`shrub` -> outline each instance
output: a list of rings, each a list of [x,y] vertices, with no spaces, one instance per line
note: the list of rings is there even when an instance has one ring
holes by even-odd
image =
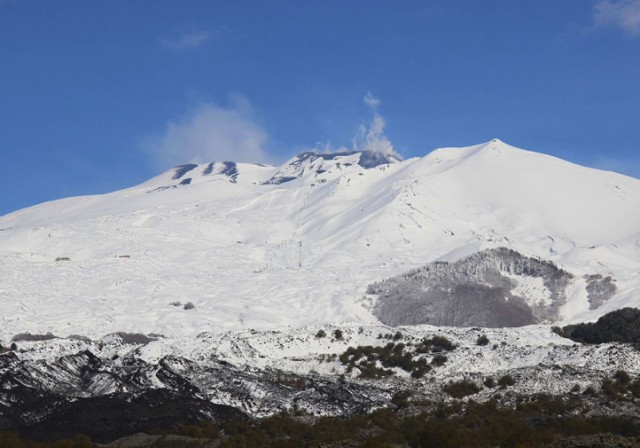
[[[485,387],[489,388],[490,389],[495,387],[496,385],[495,380],[491,377],[489,377],[485,379],[483,383]]]
[[[489,340],[487,336],[483,334],[484,335],[479,336],[476,342],[477,345],[480,346],[484,346],[488,345],[490,341]]]
[[[595,396],[598,394],[593,386],[589,386],[584,390],[583,395],[590,396]]]
[[[364,361],[357,366],[361,373],[360,372],[359,378],[366,379],[378,379],[388,377],[393,375],[393,371],[389,369],[380,368],[373,364]]]
[[[434,336],[430,339],[425,339],[415,346],[418,353],[435,353],[445,351],[451,351],[455,349],[456,345],[446,338],[441,336]]]
[[[477,393],[481,390],[476,384],[466,379],[463,380],[449,383],[443,387],[443,391],[454,398],[460,399]]]
[[[506,375],[502,376],[498,381],[498,385],[503,389],[507,387],[512,386],[516,384],[516,380],[510,375]]]
[[[433,347],[433,351],[436,352],[447,351],[451,351],[455,349],[456,345],[452,343],[449,339],[439,336],[435,336],[431,338],[431,343]]]
[[[397,341],[403,338],[403,336],[402,332],[398,331],[397,331],[393,337],[393,340],[396,341]]]
[[[326,337],[326,332],[322,329],[321,329],[316,333],[315,337],[318,338],[322,338]]]
[[[601,392],[608,397],[616,399],[619,399],[624,392],[624,388],[619,384],[618,384],[609,378],[602,379],[601,388]]]
[[[184,310],[190,310],[195,309],[195,305],[191,302],[187,302],[183,307]]]
[[[618,370],[615,374],[614,377],[615,381],[620,384],[624,384],[625,385],[629,383],[631,379],[629,375],[626,371],[622,370]]]
[[[343,338],[343,334],[342,330],[338,329],[337,328],[334,332],[334,338],[337,340],[342,340]]]
[[[429,365],[426,365],[426,361],[424,366],[420,366],[414,367],[414,368],[411,373],[412,378],[418,379],[421,378],[432,369]],[[420,360],[423,361],[425,360]]]
[[[405,390],[401,390],[394,394],[394,395],[391,400],[392,404],[393,404],[400,408],[404,408],[408,407],[409,403],[409,399],[412,395],[410,391]]]
[[[437,367],[443,366],[447,361],[448,360],[447,356],[444,355],[440,353],[433,357],[431,364]]]

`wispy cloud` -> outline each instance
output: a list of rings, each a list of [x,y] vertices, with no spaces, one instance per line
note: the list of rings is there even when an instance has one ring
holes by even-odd
[[[369,109],[372,114],[372,118],[368,125],[360,125],[355,135],[352,140],[350,147],[346,146],[342,146],[336,147],[328,142],[318,142],[314,148],[306,149],[324,153],[334,153],[354,151],[370,151],[388,155],[401,160],[402,156],[396,152],[390,140],[385,134],[385,127],[386,123],[379,111],[381,100],[373,95],[371,92],[367,92],[363,98],[363,102]]]
[[[233,98],[229,107],[223,107],[213,103],[201,104],[180,118],[167,123],[164,132],[146,139],[144,145],[156,164],[164,168],[188,162],[195,163],[202,163],[214,161],[230,161],[264,163],[269,163],[272,158],[265,148],[269,137],[266,131],[256,118],[252,105],[246,98],[238,96]]]
[[[599,0],[594,5],[594,26],[590,29],[605,27],[614,27],[619,29],[630,35],[640,35],[640,0]]]
[[[401,158],[397,152],[395,151],[391,142],[385,134],[385,121],[378,111],[381,103],[380,99],[372,95],[371,92],[367,92],[363,100],[364,104],[368,106],[373,115],[368,127],[363,125],[360,126],[359,131],[353,142],[353,149],[360,151],[370,151],[392,156],[397,158]]]
[[[199,48],[212,40],[214,35],[211,31],[205,30],[193,30],[191,31],[172,38],[161,38],[160,41],[165,48],[172,50],[186,50]]]
[[[371,94],[371,92],[367,92],[364,98],[363,102],[373,110],[376,110],[380,105],[380,100],[376,97]]]

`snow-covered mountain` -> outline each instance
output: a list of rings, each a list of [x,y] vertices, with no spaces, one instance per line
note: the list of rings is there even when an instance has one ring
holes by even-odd
[[[367,293],[367,286],[435,262],[456,263],[484,250],[506,248],[526,258],[552,264],[563,276],[560,296],[545,278],[521,274],[525,271],[501,270],[498,275],[509,279],[509,293],[532,306],[553,304],[553,312],[539,311],[545,319],[564,322],[590,320],[622,306],[640,306],[640,180],[580,166],[546,155],[528,152],[495,140],[474,147],[437,149],[424,157],[401,161],[378,153],[300,154],[279,167],[227,162],[179,166],[135,187],[103,195],[68,198],[21,210],[0,218],[0,340],[24,332],[97,337],[119,331],[154,333],[177,337],[247,328],[265,329],[342,322],[378,323],[379,296]],[[498,260],[492,266],[505,266]]]

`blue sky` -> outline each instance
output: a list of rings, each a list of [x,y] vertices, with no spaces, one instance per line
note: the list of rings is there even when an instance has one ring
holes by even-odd
[[[101,193],[135,185],[176,164],[192,161],[233,160],[279,163],[303,149],[352,147],[354,139],[369,134],[406,157],[421,156],[438,147],[476,144],[497,137],[515,146],[554,155],[580,164],[614,170],[640,178],[640,0],[426,0],[418,1],[330,0],[324,1],[0,0],[0,147],[5,181],[0,198],[0,214],[45,201],[73,195]]]

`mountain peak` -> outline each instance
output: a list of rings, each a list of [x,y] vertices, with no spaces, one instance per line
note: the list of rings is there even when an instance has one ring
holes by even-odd
[[[506,143],[498,138],[495,138],[485,143],[481,144],[477,146],[480,150],[483,150],[488,152],[490,151],[511,150],[515,150],[520,149]]]
[[[371,151],[349,151],[328,153],[322,152],[307,151],[300,153],[281,166],[271,178],[264,183],[269,184],[282,184],[312,174],[314,178],[320,176],[325,178],[333,174],[344,173],[345,169],[360,167],[365,170],[375,168],[381,165],[395,163],[401,160],[400,156]]]
[[[345,151],[328,153],[309,151],[301,153],[295,156],[299,160],[306,160],[321,159],[326,161],[330,161],[350,156],[359,155],[357,164],[365,169],[369,169],[384,164],[394,163],[402,160],[403,159],[396,154],[389,154],[373,151],[366,150],[364,151]]]

